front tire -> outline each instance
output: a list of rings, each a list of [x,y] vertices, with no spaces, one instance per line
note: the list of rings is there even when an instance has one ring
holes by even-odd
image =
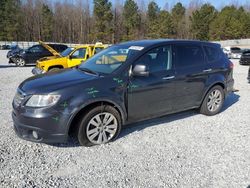
[[[55,72],[61,69],[57,67],[55,67],[48,70],[50,71],[47,72]]]
[[[205,115],[210,116],[217,114],[220,112],[223,106],[225,98],[225,94],[223,88],[221,86],[217,85],[210,89],[206,95],[200,108],[200,113]]]
[[[90,146],[103,144],[107,143],[116,139],[119,134],[121,130],[121,118],[119,113],[114,107],[110,106],[99,106],[94,108],[85,114],[78,127],[77,136],[80,145],[89,147]]]
[[[26,64],[24,59],[20,57],[19,57],[17,58],[16,58],[15,62],[16,60],[15,64],[16,62],[16,66],[20,67],[24,67],[25,65]]]

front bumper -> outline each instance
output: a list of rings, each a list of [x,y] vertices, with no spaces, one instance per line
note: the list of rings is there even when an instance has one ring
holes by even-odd
[[[32,69],[32,73],[35,75],[41,74],[45,73],[45,71],[39,68],[36,67]]]
[[[26,113],[20,113],[14,110],[13,108],[12,116],[14,127],[14,129],[17,135],[21,138],[25,140],[42,143],[62,143],[67,142],[68,138],[68,131],[66,122],[67,116],[64,120],[64,117],[55,119],[55,114],[47,115],[43,117],[35,118],[36,114],[31,114],[27,115]],[[34,136],[34,131],[35,133],[36,136]]]

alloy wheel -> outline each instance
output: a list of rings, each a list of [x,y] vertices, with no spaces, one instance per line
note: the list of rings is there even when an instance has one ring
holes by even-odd
[[[88,124],[86,129],[86,133],[88,140],[94,144],[103,144],[108,142],[114,137],[116,133],[118,128],[118,124],[117,120],[113,114],[107,112],[103,112],[96,115],[92,118],[91,119]]]
[[[218,110],[220,107],[222,103],[222,94],[220,90],[216,89],[214,90],[209,94],[208,98],[207,107],[210,112],[214,112]]]
[[[16,60],[16,64],[19,66],[24,66],[25,64],[25,63],[24,59],[20,58],[17,58]]]

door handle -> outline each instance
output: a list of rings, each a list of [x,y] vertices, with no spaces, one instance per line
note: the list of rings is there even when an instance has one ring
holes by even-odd
[[[203,72],[211,72],[213,70],[211,69],[207,69],[203,70]]]
[[[175,78],[175,76],[166,76],[168,77],[164,77],[161,79],[166,80],[170,80]]]

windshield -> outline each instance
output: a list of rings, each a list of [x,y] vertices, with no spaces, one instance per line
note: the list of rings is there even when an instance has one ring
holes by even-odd
[[[105,48],[101,47],[95,47],[95,49],[94,54],[98,53]]]
[[[136,54],[141,50],[143,49],[143,47],[137,46],[117,45],[116,46],[112,46],[106,49],[105,49],[98,53],[94,56],[83,63],[78,67],[81,69],[87,69],[97,73],[109,74],[116,70],[117,69],[130,58]]]
[[[61,56],[64,57],[68,56],[73,50],[75,48],[70,47],[66,49],[62,52],[61,51]]]

